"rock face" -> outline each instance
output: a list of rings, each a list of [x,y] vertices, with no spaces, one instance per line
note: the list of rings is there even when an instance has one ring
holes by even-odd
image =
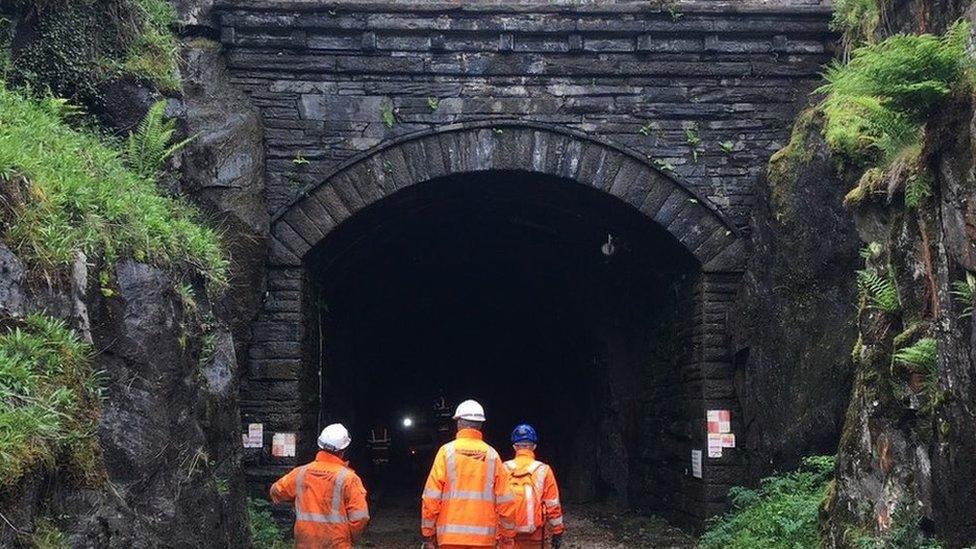
[[[233,265],[230,286],[223,299],[216,305],[218,316],[227,320],[236,341],[237,357],[241,362],[246,356],[246,345],[250,338],[250,323],[256,316],[264,286],[264,274],[269,218],[265,195],[265,158],[262,127],[257,113],[246,96],[231,85],[219,44],[200,38],[187,40],[183,53],[184,91],[179,116],[187,134],[195,137],[180,154],[181,191],[213,216],[225,235],[224,243]]]
[[[941,108],[938,117],[928,123],[920,165],[932,174],[931,195],[916,208],[905,207],[903,194],[908,177],[904,170],[891,169],[886,176],[887,198],[859,203],[853,213],[864,243],[875,242],[878,250],[867,259],[868,267],[893,274],[901,309],[884,312],[862,297],[858,320],[859,342],[855,348],[856,374],[852,396],[838,452],[838,469],[834,488],[823,513],[823,524],[829,547],[849,547],[861,536],[919,530],[957,548],[976,542],[976,471],[970,458],[976,451],[976,381],[973,374],[974,324],[967,310],[973,302],[953,293],[954,284],[966,284],[967,274],[976,271],[976,125],[973,97],[957,97]],[[886,4],[885,17],[890,32],[940,32],[969,10],[971,2],[950,0],[907,0]],[[894,354],[924,338],[931,338],[938,343],[937,360],[930,371],[915,371]]]
[[[843,420],[852,374],[850,351],[856,339],[856,329],[852,321],[856,290],[854,271],[858,266],[859,239],[849,212],[843,206],[843,197],[852,184],[838,176],[820,133],[820,120],[810,110],[801,116],[790,145],[774,156],[760,192],[751,230],[752,254],[733,316],[731,340],[736,370],[736,389],[742,406],[744,431],[740,438],[752,479],[796,466],[804,455],[833,453]]]
[[[888,313],[863,300],[858,320],[861,341],[855,349],[857,372],[852,399],[838,453],[836,487],[825,514],[825,526],[831,545],[841,547],[853,544],[858,535],[884,533],[917,526],[958,548],[976,542],[976,472],[970,459],[976,450],[976,384],[973,373],[973,320],[965,310],[973,304],[952,293],[954,283],[963,282],[976,267],[976,146],[973,98],[965,97],[945,106],[939,119],[930,122],[923,160],[934,175],[931,196],[916,209],[905,207],[898,191],[906,184],[896,169],[889,174],[888,188],[897,191],[884,202],[857,206],[857,223],[865,240],[880,243],[880,252],[868,262],[894,273],[902,309]],[[924,336],[938,342],[938,357],[931,373],[909,369],[893,355],[918,341]]]
[[[174,283],[162,270],[127,260],[116,267],[117,296],[100,300],[92,310],[94,346],[101,351],[95,357],[95,367],[104,372],[106,388],[99,431],[109,489],[59,492],[55,499],[58,511],[77,517],[66,530],[74,547],[145,547],[153,545],[215,547],[238,546],[246,537],[238,472],[239,458],[239,419],[233,393],[208,391],[207,370],[213,367],[198,318],[206,312],[188,310],[173,291]]]

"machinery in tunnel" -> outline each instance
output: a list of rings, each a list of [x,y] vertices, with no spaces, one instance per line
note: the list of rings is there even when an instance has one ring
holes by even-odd
[[[305,266],[314,290],[308,309],[312,328],[311,353],[320,366],[320,425],[339,420],[349,426],[356,442],[350,459],[369,484],[377,484],[367,443],[371,430],[386,428],[390,436],[389,473],[381,481],[406,490],[419,489],[441,438],[434,402],[442,396],[450,409],[463,398],[478,398],[487,408],[486,439],[506,457],[512,454],[507,435],[516,423],[531,422],[541,433],[539,457],[555,465],[567,501],[608,500],[656,511],[670,507],[683,473],[686,430],[682,425],[682,364],[686,360],[691,290],[698,264],[669,234],[620,200],[575,182],[525,172],[482,172],[438,179],[403,190],[368,207],[346,221],[311,254]]]

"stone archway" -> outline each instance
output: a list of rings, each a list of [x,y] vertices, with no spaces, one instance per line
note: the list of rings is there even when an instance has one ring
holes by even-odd
[[[299,265],[307,252],[355,212],[404,188],[445,175],[493,170],[515,170],[562,177],[599,189],[624,201],[664,228],[698,259],[704,272],[728,272],[740,270],[744,256],[744,244],[737,231],[717,210],[673,178],[652,167],[645,159],[608,143],[574,132],[536,125],[502,121],[445,126],[436,132],[417,134],[393,141],[353,159],[278,214],[273,223],[272,265]]]
[[[529,174],[584,186],[622,204],[665,232],[697,262],[697,278],[685,299],[692,320],[685,338],[686,357],[680,365],[681,441],[671,450],[688,458],[672,465],[670,505],[676,516],[695,522],[722,510],[727,487],[735,483],[742,470],[734,453],[726,452],[723,458],[706,460],[702,478],[691,476],[691,449],[705,450],[705,411],[711,409],[737,409],[726,342],[725,312],[737,291],[745,244],[737,230],[712,206],[640,156],[587,135],[531,124],[496,121],[443,127],[439,131],[410,135],[353,158],[275,216],[267,293],[262,314],[254,326],[248,368],[241,392],[244,423],[263,423],[267,439],[273,431],[297,434],[298,461],[313,453],[322,381],[315,348],[317,326],[308,319],[312,289],[306,268],[311,253],[358,212],[426,182],[463,174],[498,172]],[[276,472],[295,463],[296,458],[272,457],[267,448],[247,454],[247,470],[255,484],[265,484]],[[687,466],[681,475],[680,462]]]

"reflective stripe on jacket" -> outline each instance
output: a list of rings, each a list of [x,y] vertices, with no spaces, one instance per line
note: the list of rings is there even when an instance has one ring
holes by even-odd
[[[507,472],[497,452],[482,440],[482,432],[472,429],[460,429],[455,440],[442,446],[435,457],[422,497],[422,535],[427,537],[436,535],[439,545],[494,546],[498,536],[509,539],[514,535],[514,499],[509,491]]]
[[[296,549],[326,548],[351,549],[354,542],[364,530],[369,519],[366,497],[366,491],[360,478],[343,460],[333,454],[319,451],[314,462],[295,468],[271,486],[271,498],[275,503],[294,501],[296,517],[294,532]]]
[[[514,459],[505,462],[506,468],[513,474],[528,474],[532,476],[533,483],[526,485],[526,490],[532,492],[525,494],[525,515],[515,517],[516,523],[517,539],[541,540],[546,526],[554,534],[564,533],[563,516],[558,487],[553,470],[550,466],[536,460],[534,452],[528,449],[518,449]]]

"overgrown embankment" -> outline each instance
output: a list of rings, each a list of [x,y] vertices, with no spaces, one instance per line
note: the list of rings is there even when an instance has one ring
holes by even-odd
[[[844,33],[840,61],[827,69],[815,106],[797,121],[792,142],[773,158],[753,223],[753,253],[742,302],[758,326],[737,331],[732,341],[740,351],[740,379],[747,383],[764,370],[780,377],[794,368],[777,369],[780,357],[791,356],[841,390],[853,375],[853,389],[841,432],[836,473],[821,511],[819,536],[813,530],[810,505],[789,509],[776,494],[765,495],[775,528],[764,528],[762,519],[747,521],[768,546],[814,534],[817,542],[830,547],[963,547],[976,542],[976,472],[968,459],[976,450],[976,381],[973,376],[973,301],[976,288],[976,242],[972,204],[976,203],[974,116],[974,61],[971,25],[953,22],[969,4],[916,1],[877,3],[872,0],[835,1],[836,27]],[[738,504],[732,516],[719,523],[703,538],[738,546],[728,527],[752,515]],[[852,307],[829,292],[810,299],[808,290],[820,284],[851,289]],[[794,382],[791,397],[803,402],[814,383]],[[856,336],[843,359],[835,343],[849,332]],[[893,35],[894,31],[931,29],[945,33]],[[764,343],[780,331],[783,348]],[[787,313],[763,320],[762,310]],[[821,313],[808,316],[795,313],[808,307]],[[831,325],[818,325],[810,319],[831,318]],[[756,412],[757,424],[771,422]],[[820,216],[804,215],[808,208],[820,212]],[[843,319],[831,313],[843,310]]]
[[[231,328],[249,319],[248,307],[261,282],[246,262],[233,262],[239,249],[260,252],[263,203],[257,183],[263,170],[256,120],[239,94],[228,93],[216,117],[216,91],[228,86],[215,49],[200,40],[184,46],[172,31],[177,12],[164,0],[53,0],[5,3],[0,10],[0,242],[0,465],[5,477],[0,485],[0,545],[91,546],[240,546],[248,542],[242,480],[239,471],[240,422],[236,400],[236,359],[247,347],[235,342]],[[223,238],[221,224],[242,224],[245,243]],[[225,290],[244,283],[250,287],[241,297],[225,298]],[[226,161],[234,162],[234,170],[221,169]]]

